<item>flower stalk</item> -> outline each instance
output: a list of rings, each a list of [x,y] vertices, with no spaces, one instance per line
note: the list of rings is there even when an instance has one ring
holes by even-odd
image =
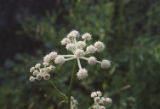
[[[74,63],[73,70],[71,73],[71,76],[68,90],[68,109],[72,109],[71,106],[72,108],[71,103],[71,99],[72,91],[72,87],[74,82],[75,72],[76,67],[76,63]]]

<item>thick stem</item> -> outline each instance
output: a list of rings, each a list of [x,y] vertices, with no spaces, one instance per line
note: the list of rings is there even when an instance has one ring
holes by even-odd
[[[71,77],[68,90],[68,109],[71,109],[71,100],[72,90],[72,86],[74,81],[74,77],[75,73],[76,63],[74,63],[73,70],[71,74]]]

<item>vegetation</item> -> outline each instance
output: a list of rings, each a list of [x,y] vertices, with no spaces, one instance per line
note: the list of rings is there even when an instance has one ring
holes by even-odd
[[[100,59],[104,57],[108,57],[108,59],[112,61],[112,65],[110,69],[106,71],[99,68],[98,66],[94,69],[86,64],[86,66],[90,74],[87,80],[81,82],[76,79],[73,88],[72,94],[79,102],[78,106],[82,109],[86,109],[92,102],[89,93],[98,89],[102,91],[104,95],[111,97],[113,101],[111,109],[160,109],[160,101],[159,103],[160,96],[159,92],[160,88],[159,84],[160,82],[160,42],[160,25],[160,2],[157,0],[106,0],[69,0],[58,0],[52,3],[57,3],[52,10],[48,6],[48,11],[43,7],[46,11],[45,16],[42,10],[38,13],[33,12],[34,14],[19,20],[20,27],[12,30],[13,36],[6,31],[0,31],[2,34],[1,47],[2,51],[1,58],[4,62],[1,62],[0,72],[0,107],[3,109],[49,109],[65,109],[65,105],[62,100],[58,95],[56,90],[47,81],[43,81],[31,83],[29,81],[29,68],[39,61],[46,54],[54,50],[60,53],[67,52],[60,45],[60,41],[70,30],[74,29],[78,30],[82,33],[87,32],[92,33],[93,40],[100,40],[104,42],[106,47],[105,51],[103,53],[96,56]],[[66,93],[69,82],[68,78],[73,64],[67,64],[62,68],[60,67],[56,70],[58,73],[51,75],[53,81],[62,92]],[[5,37],[7,33],[8,39],[4,41]],[[14,46],[6,46],[11,43]],[[43,2],[38,3],[43,5]],[[63,105],[59,106],[62,102]],[[47,2],[50,7],[49,2]]]

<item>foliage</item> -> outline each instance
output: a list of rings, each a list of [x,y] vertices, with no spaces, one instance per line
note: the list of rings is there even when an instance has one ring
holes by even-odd
[[[105,42],[106,50],[104,54],[97,54],[98,58],[107,57],[112,61],[112,66],[109,71],[102,70],[97,67],[94,69],[88,66],[89,76],[87,80],[81,82],[77,80],[74,84],[73,96],[79,101],[79,108],[84,109],[92,102],[89,96],[90,92],[94,90],[102,90],[105,95],[109,96],[113,99],[113,103],[111,109],[160,109],[160,103],[159,101],[160,97],[159,91],[160,75],[160,35],[159,27],[160,21],[160,2],[155,0],[141,0],[137,1],[133,0],[117,0],[113,1],[109,0],[88,0],[84,1],[80,0],[72,1],[65,0],[61,2],[60,9],[56,9],[51,13],[47,12],[46,16],[40,18],[35,16],[28,18],[24,21],[22,21],[22,25],[23,31],[18,32],[16,33],[28,35],[31,39],[39,41],[43,43],[43,47],[39,47],[34,54],[17,54],[14,60],[7,60],[6,62],[7,66],[12,66],[5,68],[0,68],[1,73],[0,78],[3,80],[0,89],[0,107],[3,109],[11,109],[14,107],[17,109],[27,108],[32,109],[52,109],[63,108],[56,105],[63,101],[58,98],[55,90],[47,83],[43,81],[32,84],[28,82],[29,74],[29,67],[35,64],[36,61],[43,57],[43,55],[53,50],[60,52],[64,51],[60,46],[59,42],[64,36],[68,32],[73,29],[77,29],[83,33],[88,32],[93,33],[93,39],[95,40],[99,39]],[[52,75],[53,80],[62,91],[66,93],[68,82],[68,77],[73,64],[68,65],[63,68],[57,68],[58,73],[56,75]],[[61,105],[65,107],[65,103]]]

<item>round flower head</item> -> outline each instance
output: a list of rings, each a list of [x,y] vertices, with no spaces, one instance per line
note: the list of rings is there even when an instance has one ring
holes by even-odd
[[[93,65],[97,64],[96,63],[96,58],[92,56],[93,57],[89,57],[88,62],[88,64]]]
[[[95,102],[99,102],[100,101],[100,97],[95,97],[94,100]]]
[[[79,32],[75,30],[71,31],[67,36],[69,38],[75,38],[80,36]]]
[[[36,69],[33,73],[33,75],[37,75],[38,73],[38,71]]]
[[[101,103],[104,104],[106,103],[106,98],[102,97],[101,98]]]
[[[57,56],[55,60],[55,63],[58,64],[63,64],[65,62],[65,58],[62,56]]]
[[[97,96],[97,93],[96,92],[92,92],[91,94],[91,98],[93,98]]]
[[[30,72],[33,72],[35,69],[35,67],[31,67],[30,70]]]
[[[82,35],[82,39],[87,40],[91,40],[91,34],[90,33],[86,33]]]
[[[110,67],[111,65],[110,61],[108,60],[103,60],[101,63],[101,68],[106,69]]]
[[[66,45],[66,49],[70,51],[73,51],[75,48],[75,44],[71,43],[70,43]]]
[[[96,52],[96,48],[92,45],[91,45],[87,47],[87,53],[95,53]]]
[[[45,80],[49,80],[50,78],[50,74],[47,73],[43,75],[43,77]]]
[[[30,76],[29,80],[32,82],[36,81],[34,80],[36,79],[32,76]]]
[[[48,67],[48,69],[53,70],[56,68],[55,66],[51,65]]]
[[[61,42],[62,45],[65,45],[71,43],[71,40],[68,38],[64,38]]]
[[[97,41],[94,45],[97,49],[98,52],[102,52],[103,51],[105,47],[103,43],[99,41]]]
[[[112,103],[112,99],[110,98],[106,98],[106,102],[108,103]]]
[[[100,109],[107,109],[103,106],[100,106]]]
[[[35,66],[35,68],[40,68],[41,64],[39,63],[38,62]]]
[[[80,69],[77,74],[78,79],[83,80],[81,79],[85,79],[88,75],[88,73],[86,69]]]
[[[42,74],[38,73],[40,74],[37,74],[36,78],[37,80],[41,80],[42,78]]]
[[[81,57],[84,56],[84,51],[80,49],[77,49],[75,52],[75,56],[77,57]]]
[[[77,43],[77,47],[80,48],[84,48],[86,45],[87,44],[83,41],[78,41]]]
[[[43,61],[46,63],[48,63],[55,59],[57,57],[57,53],[56,52],[52,52],[50,53],[44,57]]]
[[[97,94],[100,98],[102,95],[103,94],[99,91],[97,91]]]

